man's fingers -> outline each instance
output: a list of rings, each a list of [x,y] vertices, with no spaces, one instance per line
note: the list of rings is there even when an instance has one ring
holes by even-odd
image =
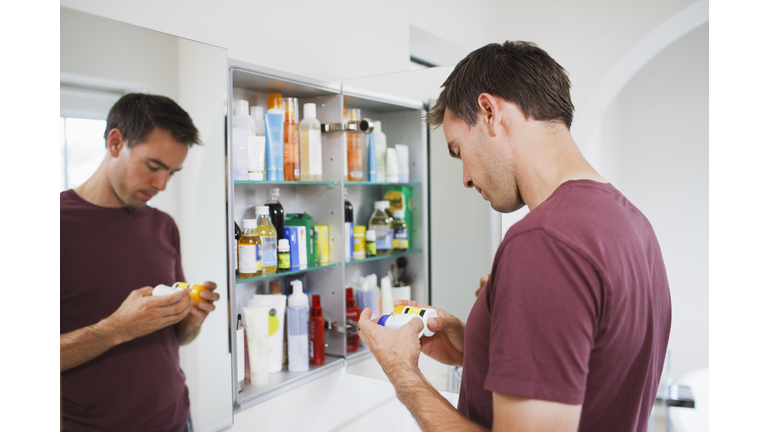
[[[216,289],[217,288],[217,284],[213,282],[209,281],[205,281],[202,285],[208,290],[212,291]]]
[[[146,286],[135,290],[131,294],[136,293],[136,295],[143,297],[147,296],[151,296],[154,288],[150,286]]]
[[[449,318],[438,317],[434,318],[429,318],[427,324],[429,328],[434,331],[455,331],[462,330],[463,326],[462,322],[457,318],[453,317]]]
[[[402,328],[408,327],[410,331],[414,333],[414,334],[418,334],[422,329],[424,325],[423,320],[419,318],[414,318],[416,319],[410,319]]]

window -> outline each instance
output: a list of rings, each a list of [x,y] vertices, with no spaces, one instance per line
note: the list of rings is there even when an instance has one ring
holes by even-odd
[[[61,162],[60,187],[61,191],[75,188],[81,185],[96,171],[104,157],[106,150],[103,136],[106,128],[106,120],[109,110],[120,97],[131,92],[147,92],[146,86],[114,80],[62,72],[60,82],[60,154]]]
[[[106,126],[106,120],[60,117],[61,177],[61,191],[78,187],[83,183],[96,171],[104,157],[106,150],[103,136]]]

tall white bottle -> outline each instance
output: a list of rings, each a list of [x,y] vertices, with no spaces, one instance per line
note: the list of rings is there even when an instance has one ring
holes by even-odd
[[[381,121],[374,121],[374,131],[373,129],[375,153],[377,168],[376,182],[383,183],[387,181],[386,168],[386,159],[387,143],[386,136],[382,130]]]
[[[254,121],[254,136],[248,136],[248,180],[257,181],[263,181],[265,177],[265,150],[266,142],[263,107],[255,106],[250,108],[251,117]]]
[[[298,372],[307,371],[309,367],[308,336],[308,315],[309,305],[308,296],[302,292],[302,282],[298,280],[290,281],[293,292],[288,298],[287,317],[288,361],[288,367],[290,372]]]
[[[234,114],[232,118],[232,130],[233,160],[234,180],[248,180],[248,143],[249,137],[255,136],[255,120],[249,115],[248,104],[248,100],[236,100],[235,105]]]
[[[304,117],[299,124],[300,140],[301,174],[300,181],[323,181],[321,124],[316,117],[316,104],[307,102],[304,106]]]

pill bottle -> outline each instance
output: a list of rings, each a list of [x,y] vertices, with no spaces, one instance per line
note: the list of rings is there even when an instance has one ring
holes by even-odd
[[[376,232],[373,230],[366,230],[366,253],[368,257],[372,257],[376,256],[377,252],[376,245]]]
[[[353,227],[353,260],[362,260],[366,258],[365,244],[366,232],[366,227],[364,226],[358,225]]]
[[[290,271],[290,244],[288,239],[279,239],[278,242],[277,253],[278,251],[278,272],[280,273]]]
[[[257,231],[258,225],[256,219],[247,219],[243,221],[244,227],[244,231],[238,243],[239,261],[240,276],[244,278],[248,278],[262,275],[262,249],[261,240]]]

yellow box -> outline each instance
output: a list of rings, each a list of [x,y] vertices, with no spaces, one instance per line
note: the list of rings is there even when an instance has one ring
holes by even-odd
[[[325,265],[329,264],[330,260],[330,245],[329,226],[316,226],[315,228],[316,232],[319,236],[319,249],[321,265]]]

